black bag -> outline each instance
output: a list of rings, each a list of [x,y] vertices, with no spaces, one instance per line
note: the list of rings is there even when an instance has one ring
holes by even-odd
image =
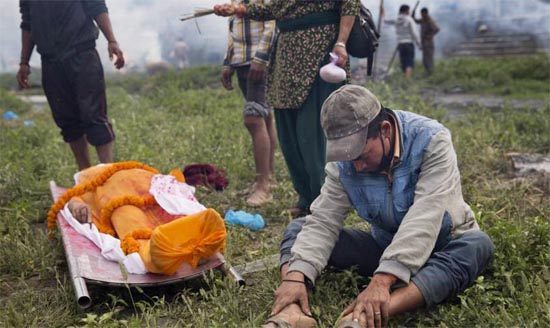
[[[379,39],[380,35],[376,27],[371,13],[365,6],[361,4],[359,15],[357,15],[353,26],[350,32],[346,46],[347,51],[350,56],[361,58],[368,58],[367,67],[367,74],[371,76],[373,64],[374,54],[379,44]]]

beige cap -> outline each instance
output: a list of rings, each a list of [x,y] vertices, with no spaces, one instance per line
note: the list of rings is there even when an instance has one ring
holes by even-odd
[[[345,85],[330,94],[323,104],[321,112],[321,125],[327,138],[326,158],[327,162],[352,160],[360,156],[367,139],[368,125],[381,112],[381,105],[376,96],[367,89],[361,86],[355,85]]]

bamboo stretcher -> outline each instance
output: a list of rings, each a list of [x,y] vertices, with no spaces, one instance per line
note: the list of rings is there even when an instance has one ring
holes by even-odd
[[[225,259],[222,254],[218,253],[194,269],[189,265],[185,263],[172,275],[166,275],[150,273],[144,274],[133,274],[125,272],[124,267],[118,263],[103,258],[98,247],[85,237],[76,232],[65,219],[60,212],[57,217],[57,226],[62,239],[70,275],[74,288],[77,303],[80,308],[85,309],[92,305],[92,299],[87,288],[87,283],[98,285],[121,287],[150,287],[166,285],[193,279],[200,277],[206,272],[214,269],[219,270],[225,275],[229,275],[240,284],[244,285],[244,280],[232,267],[226,268]],[[56,185],[55,181],[50,181],[50,189],[53,200],[56,201],[67,189]]]

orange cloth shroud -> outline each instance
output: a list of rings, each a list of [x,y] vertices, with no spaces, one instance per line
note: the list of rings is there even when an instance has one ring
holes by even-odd
[[[149,192],[152,177],[159,171],[138,162],[122,162],[93,167],[80,172],[77,178],[78,184],[70,190],[52,207],[48,220],[55,222],[55,217],[66,201],[72,199],[86,203],[90,208],[93,222],[101,233],[110,234],[121,240],[121,248],[126,254],[138,252],[147,270],[154,273],[174,274],[184,262],[196,267],[201,259],[208,259],[225,248],[226,231],[224,221],[214,209],[208,209],[186,216],[169,214],[158,204]],[[171,172],[181,184],[185,182],[185,178],[179,169]]]
[[[189,263],[192,267],[196,267],[200,259],[210,258],[218,251],[225,248],[226,231],[224,222],[220,215],[213,209],[206,209],[204,211],[177,219],[169,223],[156,227],[153,231],[150,239],[140,247],[139,253],[141,256],[147,269],[151,272],[157,273],[172,274],[184,263]]]

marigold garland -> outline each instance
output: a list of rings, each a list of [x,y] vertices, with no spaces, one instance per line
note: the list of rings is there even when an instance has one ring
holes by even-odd
[[[48,212],[47,221],[47,227],[51,235],[52,231],[56,228],[56,217],[59,212],[70,200],[72,198],[76,196],[80,196],[87,192],[94,191],[97,187],[102,185],[114,174],[119,171],[133,169],[142,169],[156,174],[160,173],[155,168],[136,161],[128,161],[124,162],[113,163],[99,174],[93,179],[85,183],[79,184],[68,190],[54,203]],[[103,229],[107,233],[113,235],[115,234],[112,228],[97,227]],[[145,200],[144,203],[149,201]]]
[[[120,247],[126,255],[137,252],[139,251],[140,245],[137,239],[150,239],[152,233],[152,229],[137,229],[126,235],[121,241]]]
[[[114,198],[110,200],[105,204],[101,210],[99,221],[98,230],[101,232],[110,234],[115,236],[115,232],[112,229],[110,225],[110,220],[113,212],[119,207],[127,205],[132,205],[144,209],[153,205],[156,204],[155,200],[153,196],[147,196],[143,197],[132,195],[127,195]],[[106,231],[102,231],[103,228]]]

